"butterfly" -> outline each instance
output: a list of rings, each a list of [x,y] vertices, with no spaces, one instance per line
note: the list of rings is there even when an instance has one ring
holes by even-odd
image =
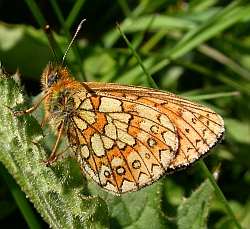
[[[25,113],[32,112],[44,101],[45,117],[42,127],[47,119],[53,131],[58,137],[53,150],[47,162],[55,161],[70,147],[82,170],[92,178],[94,182],[107,191],[117,195],[133,191],[137,191],[161,178],[165,174],[189,166],[207,154],[222,138],[225,130],[223,120],[220,116],[210,109],[201,105],[168,92],[137,86],[129,86],[110,83],[88,82],[79,82],[70,76],[69,68],[49,62],[41,77],[42,88],[44,95],[35,106],[25,111]],[[62,137],[67,139],[68,147],[60,153],[54,156]],[[82,20],[64,56],[63,61],[82,24]]]

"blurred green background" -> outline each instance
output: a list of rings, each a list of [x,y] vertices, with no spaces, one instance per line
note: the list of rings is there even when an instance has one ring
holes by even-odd
[[[72,36],[83,17],[87,19],[78,35],[74,46],[66,58],[66,65],[70,68],[73,75],[80,80],[121,83],[131,85],[151,86],[116,27],[116,22],[118,22],[160,89],[174,93],[196,101],[213,109],[224,118],[226,127],[225,140],[217,147],[204,160],[211,172],[220,165],[220,171],[218,184],[241,223],[247,228],[250,224],[250,144],[250,105],[249,101],[250,95],[249,85],[250,79],[250,4],[246,1],[205,0],[175,1],[167,0],[137,1],[109,0],[83,1],[65,0],[57,2]],[[55,62],[44,29],[45,24],[50,24],[53,31],[54,46],[60,63],[69,41],[55,8],[54,1],[39,0],[35,1],[27,1],[1,0],[0,5],[0,61],[8,73],[14,73],[18,70],[21,75],[22,84],[29,95],[37,95],[40,91],[40,76],[48,61]],[[189,197],[205,178],[200,167],[197,165],[168,176],[164,178],[161,208],[164,215],[170,218],[175,216],[176,208],[184,197]],[[27,225],[17,207],[3,178],[0,175],[0,209],[8,205],[5,212],[0,214],[0,224],[4,228],[25,228]],[[211,203],[208,228],[228,228],[230,220],[221,202],[215,196]],[[47,228],[46,224],[40,219],[42,227]]]

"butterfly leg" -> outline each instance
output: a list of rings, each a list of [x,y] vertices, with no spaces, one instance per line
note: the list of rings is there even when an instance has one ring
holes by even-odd
[[[51,94],[50,90],[49,92],[46,93],[34,106],[26,110],[20,111],[15,111],[14,114],[16,116],[26,113],[28,113],[32,112],[38,108],[38,107],[49,94]]]
[[[47,117],[45,116],[41,124],[40,125],[40,126],[42,129],[45,124],[47,120]]]
[[[53,149],[47,161],[44,162],[46,163],[44,164],[49,165],[51,160],[54,162],[68,149],[68,147],[65,149],[60,153],[56,156],[54,156],[60,142],[64,128],[65,123],[64,119],[61,123],[60,128],[59,130],[57,139]]]
[[[64,149],[58,154],[54,157],[53,162],[56,162],[60,156],[64,154],[69,148],[69,146],[68,146]]]

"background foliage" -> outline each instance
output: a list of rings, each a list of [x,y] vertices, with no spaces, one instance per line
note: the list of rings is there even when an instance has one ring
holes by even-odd
[[[33,102],[31,95],[36,95],[40,92],[39,78],[48,61],[54,61],[43,27],[48,23],[54,31],[55,47],[59,62],[69,43],[69,34],[73,34],[81,19],[87,18],[72,49],[65,60],[76,79],[89,81],[112,82],[134,85],[151,86],[114,24],[117,21],[138,53],[160,89],[172,92],[196,101],[212,108],[224,118],[226,126],[226,139],[203,160],[211,172],[220,166],[218,184],[240,223],[247,229],[250,224],[250,217],[249,213],[250,173],[249,145],[250,141],[249,126],[250,119],[249,90],[250,72],[249,74],[250,4],[246,1],[203,0],[179,1],[164,0],[118,1],[107,0],[103,1],[74,1],[66,0],[57,2],[41,0],[11,1],[1,0],[0,8],[0,59],[7,72],[14,73],[17,69],[21,76],[21,88],[28,93],[25,106],[30,107]],[[137,193],[133,193],[120,197],[114,197],[98,189],[95,184],[88,182],[88,188],[83,191],[84,196],[101,196],[105,201],[100,204],[103,214],[99,219],[103,224],[112,228],[143,228],[146,224],[156,228],[185,228],[189,225],[198,228],[207,224],[209,228],[234,228],[234,225],[223,204],[212,192],[201,168],[198,164],[187,169],[165,177],[152,186]],[[0,212],[1,225],[5,228],[22,227],[47,228],[48,226],[23,195],[14,181],[1,163],[0,209],[6,209]],[[55,183],[67,168],[68,164],[73,162],[65,160],[62,164],[62,169],[49,170],[50,177]],[[2,81],[1,86],[11,85],[11,89],[15,89],[13,104],[21,102],[20,88],[9,82]],[[53,135],[48,135],[40,143],[49,153],[54,141]],[[194,215],[203,220],[203,224],[196,224],[191,220]],[[0,129],[0,136],[2,144],[6,143],[2,130],[10,125]],[[42,109],[33,115],[41,122]],[[35,125],[40,134],[39,125],[25,116],[27,120]],[[12,127],[22,129],[19,119]],[[25,159],[30,160],[29,152],[21,153]],[[34,221],[34,225],[27,221],[25,214]],[[9,99],[2,90],[1,99]],[[42,149],[38,147],[40,151],[37,155],[43,157]],[[0,148],[2,155],[7,152]],[[191,196],[186,202],[182,200]],[[200,207],[198,203],[206,203]],[[9,120],[13,117],[8,113]],[[22,186],[22,180],[17,183]],[[64,195],[74,195],[70,192]],[[105,208],[105,202],[110,209]],[[200,211],[205,211],[198,217]],[[64,25],[62,18],[67,21]],[[46,128],[45,134],[50,133]],[[41,164],[41,171],[45,171]],[[189,208],[197,204],[194,209]]]

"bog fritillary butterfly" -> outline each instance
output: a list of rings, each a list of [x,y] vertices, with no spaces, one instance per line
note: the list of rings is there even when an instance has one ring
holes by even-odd
[[[137,190],[156,181],[166,173],[183,168],[195,162],[211,150],[222,138],[224,131],[223,119],[212,110],[196,103],[167,92],[148,88],[107,83],[78,82],[70,77],[68,68],[49,63],[43,73],[41,80],[45,94],[37,104],[25,112],[30,112],[37,108],[40,103],[44,101],[45,107],[45,120],[48,119],[53,130],[58,136],[55,146],[48,160],[57,160],[58,156],[54,156],[59,142],[62,136],[66,137],[69,145],[82,169],[102,188],[114,194],[120,194]]]

